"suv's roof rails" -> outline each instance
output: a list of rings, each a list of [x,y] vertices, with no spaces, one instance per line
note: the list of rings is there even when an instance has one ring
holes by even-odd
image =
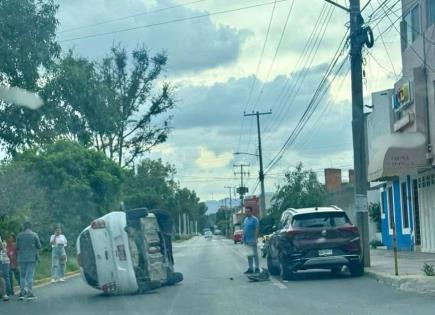
[[[329,206],[337,210],[342,210],[342,209],[335,205],[331,205]]]

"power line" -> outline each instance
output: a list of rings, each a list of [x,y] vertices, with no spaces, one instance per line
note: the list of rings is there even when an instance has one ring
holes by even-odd
[[[288,106],[286,111],[285,107],[287,96],[291,97],[289,103],[291,104],[296,97],[308,73],[318,49],[332,15],[333,11],[333,8],[329,8],[329,13],[327,9],[325,11],[326,5],[325,3],[320,14],[316,21],[313,29],[304,48],[293,69],[296,71],[296,76],[291,75],[287,77],[279,94],[274,103],[278,108],[276,117],[277,117],[278,122],[272,120],[265,130],[267,141],[271,135],[266,135],[273,126],[277,131],[287,115],[290,106]],[[288,88],[287,87],[291,81],[292,85]],[[298,71],[295,70],[301,65]]]
[[[268,26],[265,38],[259,58],[256,69],[250,88],[246,102],[243,109],[243,112],[246,112],[250,102],[255,85],[264,54],[265,48],[269,37],[271,25],[273,20],[275,10],[277,1],[275,0],[274,3],[269,20]],[[241,125],[241,130],[239,135],[238,148],[239,150],[241,146],[241,140],[244,123],[245,119],[243,115]],[[249,142],[248,147],[248,149],[251,139],[251,134],[248,141]]]
[[[114,31],[104,32],[93,34],[75,37],[61,40],[58,42],[66,42],[85,39],[92,38],[121,33],[130,31],[135,30],[149,28],[164,25],[187,21],[197,19],[223,14],[245,10],[265,6],[282,2],[286,2],[290,0],[274,0],[276,1],[266,2],[262,3],[238,8],[219,11],[212,12],[183,18],[179,18],[166,21],[148,24],[129,28],[126,28]]]
[[[259,94],[255,103],[255,107],[259,102],[264,90],[266,83],[267,82],[273,68],[275,62],[282,43],[283,38],[285,34],[289,20],[290,17],[293,9],[294,1],[295,0],[293,0],[291,4],[288,12],[286,18],[276,49],[271,63]]]
[[[159,9],[152,10],[144,12],[112,19],[99,22],[91,24],[80,26],[64,30],[59,32],[59,34],[63,34],[69,32],[85,29],[103,25],[111,23],[129,19],[137,17],[151,14],[165,11],[177,8],[195,4],[206,1],[209,1],[207,0],[195,0],[197,1],[193,1],[179,4]]]
[[[267,42],[269,38],[270,30],[275,12],[276,4],[276,0],[273,6],[271,14],[270,13],[269,23],[267,27],[266,36],[264,39],[263,46],[261,50],[260,56],[257,63],[257,67],[255,71],[254,77],[252,79],[251,87],[250,87],[247,100],[246,101],[245,105],[243,108],[243,112],[246,112],[251,101],[252,94],[254,90],[255,84],[257,81],[257,77],[260,70],[261,64],[263,60],[264,52],[266,48]],[[244,123],[245,119],[243,115],[242,122],[241,130],[240,132],[239,145],[238,147],[240,148],[241,137]],[[249,148],[251,143],[251,138],[252,134],[250,133],[249,132],[248,143],[247,147]],[[251,122],[251,126],[252,128],[252,124]]]
[[[338,74],[345,63],[346,58],[344,58],[333,78],[328,82],[327,80],[338,61],[341,55],[347,44],[347,41],[345,41],[343,47],[341,44],[338,48],[329,66],[317,88],[312,98],[307,107],[296,126],[291,133],[281,148],[278,152],[269,163],[265,170],[267,174],[270,170],[281,158],[288,145],[293,143],[302,130],[313,113],[316,109],[318,105],[320,100],[329,88],[329,87]],[[347,31],[346,33],[343,39],[347,39]]]

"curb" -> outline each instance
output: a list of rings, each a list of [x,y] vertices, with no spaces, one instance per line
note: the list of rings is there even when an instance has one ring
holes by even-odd
[[[379,283],[383,283],[391,286],[397,289],[404,291],[433,296],[435,296],[435,277],[431,277],[415,275],[401,275],[397,276],[376,271],[372,269],[366,268],[365,270],[365,274],[370,277],[376,279]]]
[[[45,278],[34,281],[34,286],[35,288],[42,287],[46,285],[51,283],[51,277],[46,277],[48,278]],[[65,274],[65,279],[69,279],[74,277],[80,274],[80,270],[75,271],[69,272]]]

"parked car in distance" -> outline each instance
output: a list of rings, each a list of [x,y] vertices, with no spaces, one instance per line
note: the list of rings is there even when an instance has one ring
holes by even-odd
[[[243,243],[243,230],[235,230],[233,236],[234,244],[236,244],[240,242],[241,243]]]
[[[283,212],[278,229],[270,236],[267,254],[267,264],[269,272],[273,275],[281,274],[284,280],[291,280],[298,270],[319,269],[328,269],[335,273],[339,273],[343,266],[348,266],[351,276],[361,276],[364,272],[364,267],[359,233],[357,227],[353,225],[344,211],[336,206],[298,209],[289,209]]]
[[[204,236],[206,239],[211,239],[213,234],[212,233],[211,231],[205,231]]]

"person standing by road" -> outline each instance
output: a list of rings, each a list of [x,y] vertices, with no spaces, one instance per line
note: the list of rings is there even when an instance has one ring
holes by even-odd
[[[6,242],[3,241],[0,236],[0,283],[1,281],[0,288],[1,294],[4,301],[10,300],[9,299],[9,295],[11,295],[10,288],[9,269],[10,261],[8,256],[7,255],[6,246]]]
[[[38,251],[41,247],[41,245],[39,237],[36,233],[32,231],[32,224],[29,222],[24,222],[24,230],[18,234],[17,239],[17,259],[19,264],[20,272],[20,290],[19,299],[22,300],[27,297],[27,299],[35,299],[32,289],[33,289],[33,280],[37,262],[38,258]]]
[[[248,270],[243,273],[247,274],[258,273],[260,272],[257,242],[259,231],[259,222],[258,218],[253,215],[253,209],[250,207],[246,207],[245,210],[246,216],[243,222],[243,232],[244,244],[248,252]],[[255,269],[253,268],[255,264]]]
[[[67,238],[63,235],[60,227],[56,227],[54,234],[50,238],[50,243],[52,247],[52,277],[51,282],[53,283],[58,281],[63,282],[65,281],[64,278],[65,267],[67,259],[65,248],[67,245]]]
[[[9,272],[10,278],[10,289],[11,295],[14,295],[14,277],[18,284],[20,283],[20,276],[17,259],[16,243],[16,239],[15,234],[11,233],[9,236],[6,244],[7,254],[10,260],[10,274]]]

